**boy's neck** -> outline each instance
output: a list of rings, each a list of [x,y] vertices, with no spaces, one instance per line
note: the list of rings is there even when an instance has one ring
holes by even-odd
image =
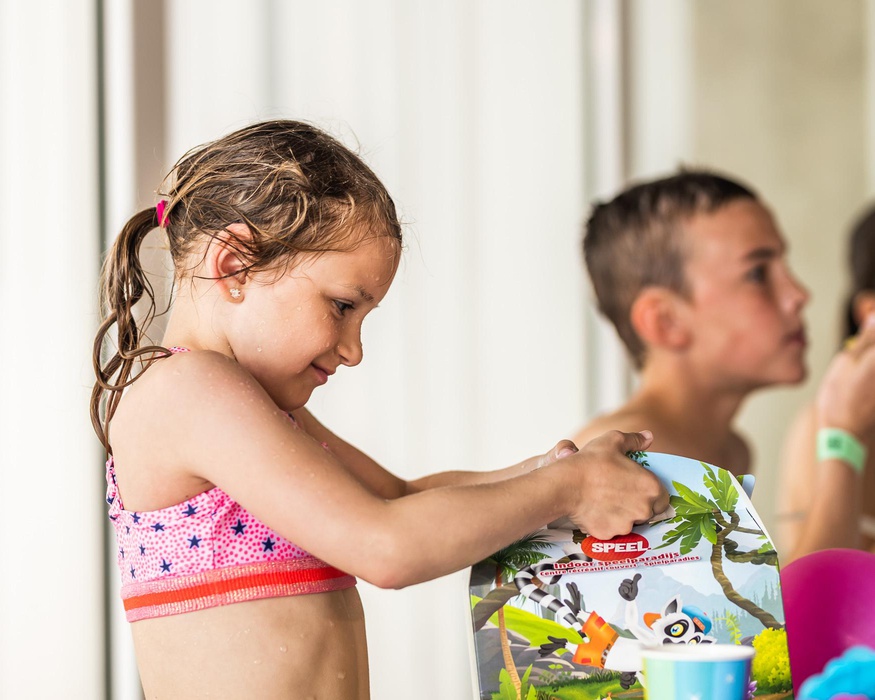
[[[732,388],[713,381],[712,376],[701,376],[684,363],[667,362],[650,362],[641,370],[639,386],[627,404],[627,408],[640,409],[649,414],[662,416],[666,421],[676,425],[682,425],[689,431],[706,439],[721,441],[732,432],[733,421],[750,389]]]

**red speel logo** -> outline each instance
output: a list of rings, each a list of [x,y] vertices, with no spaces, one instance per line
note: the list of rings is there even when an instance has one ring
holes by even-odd
[[[602,561],[615,561],[640,557],[649,549],[649,541],[641,535],[636,533],[630,533],[615,537],[610,540],[602,540],[589,536],[582,541],[581,548],[583,552],[594,559]]]

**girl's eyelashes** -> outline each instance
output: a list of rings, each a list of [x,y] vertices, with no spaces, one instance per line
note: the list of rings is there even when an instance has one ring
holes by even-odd
[[[342,300],[335,299],[333,302],[339,313],[342,317],[346,311],[354,308],[353,304]]]

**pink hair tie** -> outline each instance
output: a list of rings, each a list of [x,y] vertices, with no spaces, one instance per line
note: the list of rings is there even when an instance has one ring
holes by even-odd
[[[167,200],[160,200],[155,207],[159,225],[160,227],[165,228],[167,223],[165,216],[165,211],[167,204]]]

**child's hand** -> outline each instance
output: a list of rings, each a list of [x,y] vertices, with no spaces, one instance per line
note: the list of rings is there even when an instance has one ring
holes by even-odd
[[[543,455],[538,455],[525,460],[517,465],[522,472],[527,473],[546,466],[566,457],[574,454],[578,452],[577,446],[570,440],[564,439],[557,443],[553,448]]]
[[[865,441],[871,440],[875,431],[875,316],[868,316],[861,330],[832,361],[821,384],[817,398],[818,420],[821,427],[840,428]]]
[[[569,517],[580,529],[598,539],[607,539],[630,532],[634,525],[645,522],[668,507],[670,497],[655,475],[627,456],[626,452],[646,450],[652,442],[652,434],[648,431],[637,433],[626,433],[611,431],[589,442],[576,454],[562,460],[562,464],[573,465],[574,502]]]

